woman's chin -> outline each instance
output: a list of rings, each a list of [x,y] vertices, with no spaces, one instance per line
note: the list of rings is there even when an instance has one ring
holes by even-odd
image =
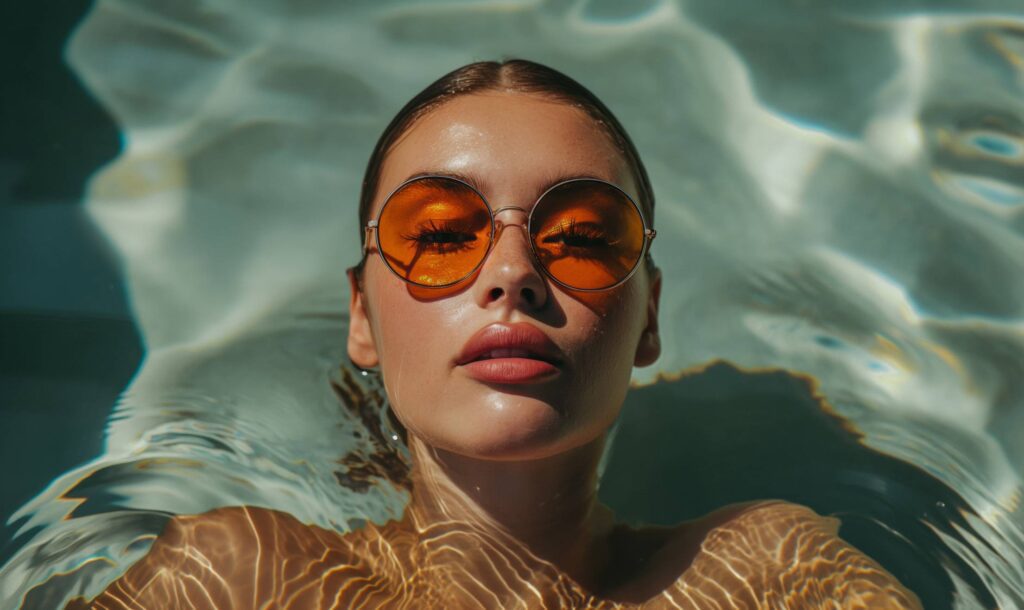
[[[558,444],[549,439],[513,437],[507,436],[503,438],[483,439],[473,439],[480,442],[476,442],[471,446],[460,447],[457,452],[465,456],[483,460],[504,461],[521,461],[542,459],[560,452]]]
[[[563,417],[550,406],[539,401],[519,401],[514,404],[506,404],[470,414],[454,415],[459,420],[453,425],[448,427],[440,438],[435,438],[438,447],[468,457],[495,460],[518,460],[539,459],[559,452],[566,443],[566,423]]]

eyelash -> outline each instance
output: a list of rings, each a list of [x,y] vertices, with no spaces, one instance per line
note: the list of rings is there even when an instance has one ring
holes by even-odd
[[[543,240],[546,243],[560,243],[569,248],[603,247],[609,245],[604,232],[591,226],[579,225],[578,225],[574,217],[552,229]],[[578,244],[568,243],[568,240],[585,240],[590,243]]]
[[[416,243],[418,248],[430,249],[440,254],[455,252],[471,248],[471,242],[476,241],[476,235],[462,230],[455,224],[449,221],[440,221],[430,220],[412,233],[402,235],[403,239]],[[438,236],[451,236],[457,239],[446,241],[439,241]]]

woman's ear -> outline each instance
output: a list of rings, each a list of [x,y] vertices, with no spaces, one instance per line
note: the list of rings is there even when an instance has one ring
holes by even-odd
[[[640,367],[647,366],[654,363],[661,354],[661,346],[658,322],[658,312],[662,279],[660,269],[652,266],[650,292],[646,314],[647,318],[645,327],[642,332],[635,355],[634,366]]]
[[[365,307],[364,298],[356,269],[351,267],[347,272],[350,288],[349,326],[348,333],[347,349],[349,357],[356,366],[365,369],[373,368],[379,364],[379,359],[369,318]]]

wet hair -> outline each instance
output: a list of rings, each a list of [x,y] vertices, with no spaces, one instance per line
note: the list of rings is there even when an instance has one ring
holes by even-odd
[[[521,59],[511,59],[502,62],[486,61],[471,63],[451,71],[429,85],[409,101],[396,115],[384,130],[371,155],[363,179],[359,205],[360,239],[361,246],[366,238],[365,227],[369,220],[379,183],[382,164],[395,142],[422,116],[455,97],[481,92],[509,92],[531,94],[562,102],[582,110],[602,128],[623,156],[632,175],[638,191],[638,202],[649,224],[653,225],[654,211],[654,196],[648,175],[636,149],[624,128],[607,107],[589,90],[563,73],[538,63]],[[366,256],[355,267],[356,274],[360,274]]]

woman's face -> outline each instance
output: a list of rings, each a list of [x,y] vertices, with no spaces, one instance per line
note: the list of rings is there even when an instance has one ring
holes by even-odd
[[[643,267],[621,286],[605,292],[574,292],[552,283],[534,263],[526,230],[510,225],[502,231],[484,263],[474,275],[452,288],[430,289],[410,285],[388,270],[378,254],[369,256],[364,269],[362,292],[353,283],[348,355],[363,368],[379,366],[393,410],[411,434],[430,445],[459,454],[488,459],[533,459],[546,457],[592,441],[607,430],[617,416],[628,387],[632,366],[650,364],[659,354],[656,314],[660,280]],[[456,97],[420,118],[397,142],[384,161],[371,218],[376,218],[388,193],[414,175],[425,173],[456,174],[476,185],[494,211],[507,205],[530,209],[542,193],[555,182],[574,177],[593,177],[617,184],[636,200],[636,189],[623,158],[603,131],[582,110],[537,96],[512,93],[484,93]],[[505,211],[498,218],[509,224],[526,222],[523,212]]]

